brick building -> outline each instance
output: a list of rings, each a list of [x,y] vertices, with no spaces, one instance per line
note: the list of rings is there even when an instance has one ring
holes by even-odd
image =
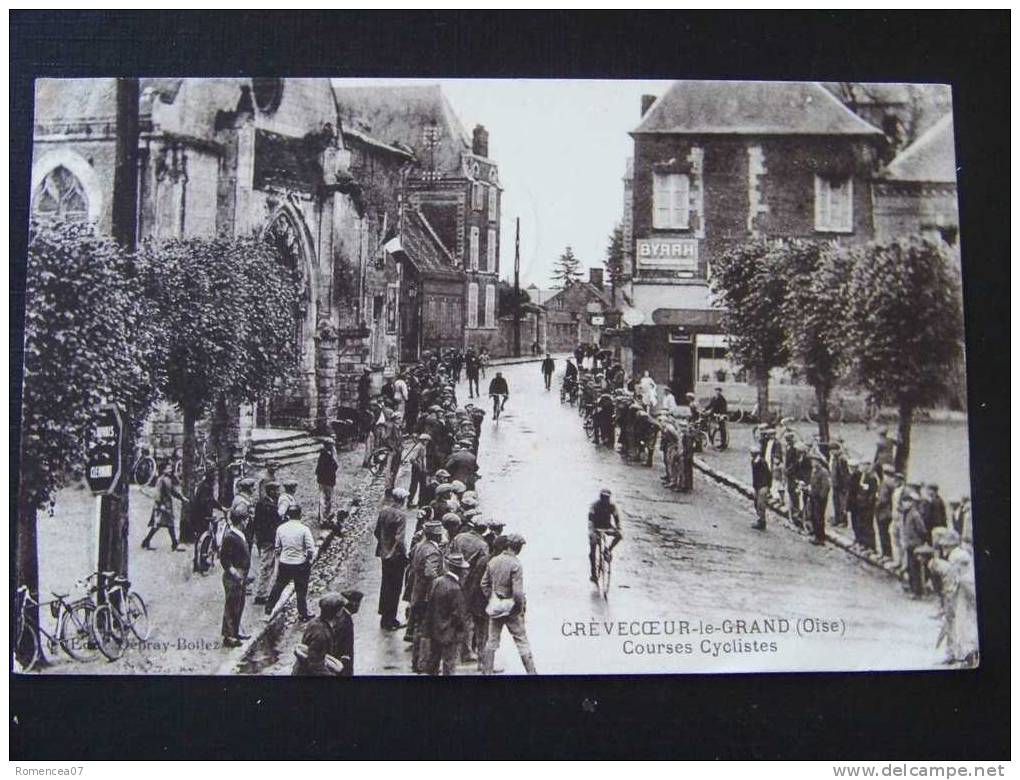
[[[883,139],[882,133],[849,110],[817,83],[778,83],[677,81],[655,103],[642,99],[642,120],[631,134],[634,140],[632,193],[633,253],[632,307],[622,317],[631,327],[613,338],[621,343],[624,364],[637,374],[647,369],[658,383],[669,382],[677,394],[693,390],[698,381],[708,381],[726,354],[726,341],[720,329],[720,313],[711,300],[708,284],[713,259],[733,244],[757,238],[814,238],[848,242],[867,242],[874,234],[870,180]]]
[[[293,380],[242,416],[241,425],[319,428],[353,392],[353,382],[364,366],[391,371],[398,361],[399,266],[381,247],[399,223],[398,191],[415,157],[412,150],[383,143],[366,134],[344,131],[328,79],[225,78],[221,79],[140,79],[136,236],[140,239],[260,235],[277,247],[282,261],[298,272],[301,293],[295,335],[300,361]],[[37,217],[61,216],[91,220],[104,232],[110,232],[113,221],[111,200],[116,140],[116,81],[112,79],[39,80],[37,84],[31,207]],[[173,427],[172,415],[163,411],[161,423]]]
[[[570,352],[579,344],[599,344],[606,315],[613,306],[604,288],[601,268],[590,269],[590,281],[580,281],[569,284],[541,303],[546,315],[545,333],[546,337],[544,347],[547,352]]]
[[[887,240],[912,233],[946,241],[951,246],[957,246],[959,227],[953,121],[951,113],[947,113],[912,144],[904,149],[878,174],[874,183],[874,213],[876,238]]]
[[[455,303],[456,296],[449,288],[445,294],[447,316],[458,305],[462,307],[462,340],[459,346],[496,349],[499,338],[497,318],[501,190],[497,163],[489,157],[489,136],[485,128],[478,124],[469,137],[439,86],[385,87],[337,87],[334,91],[344,126],[354,127],[394,145],[412,150],[420,163],[406,176],[405,187],[407,206],[419,212],[461,272],[462,304]]]

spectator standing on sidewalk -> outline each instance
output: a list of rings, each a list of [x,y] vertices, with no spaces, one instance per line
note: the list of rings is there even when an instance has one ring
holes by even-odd
[[[890,530],[893,510],[892,495],[897,486],[895,477],[894,468],[889,462],[881,464],[882,478],[879,488],[875,514],[881,555],[891,559],[893,554]]]
[[[287,513],[290,507],[297,505],[296,491],[298,484],[296,479],[288,479],[283,482],[284,491],[280,494],[277,504],[277,511],[280,518],[283,519],[287,517]]]
[[[811,468],[809,484],[809,488],[811,499],[811,514],[810,521],[813,534],[812,543],[819,545],[824,544],[826,539],[825,526],[825,511],[831,489],[831,478],[824,458],[820,452],[812,452],[811,457]]]
[[[332,441],[326,441],[323,445],[319,455],[316,467],[316,476],[319,493],[319,524],[324,525],[330,522],[333,516],[333,499],[336,482],[336,475],[339,468],[335,447]]]
[[[285,521],[276,531],[275,548],[277,560],[277,576],[265,606],[265,615],[270,617],[283,590],[287,584],[293,582],[300,621],[312,619],[307,610],[307,592],[312,560],[315,554],[315,544],[310,530],[302,521],[301,507],[295,504],[288,508]]]
[[[431,438],[429,434],[423,433],[418,435],[417,439],[407,455],[407,461],[411,467],[411,479],[408,491],[408,507],[423,503],[423,495],[428,474],[427,470],[428,448]]]
[[[902,502],[908,507],[904,518],[903,541],[907,559],[908,586],[911,594],[911,598],[920,598],[923,594],[923,564],[916,552],[919,547],[927,543],[927,530],[920,510],[917,504],[920,497],[913,491],[909,490],[903,494]]]
[[[835,442],[830,445],[830,471],[832,480],[833,516],[833,525],[842,527],[847,525],[848,489],[851,478],[849,465],[846,455],[840,442]]]
[[[338,657],[343,666],[340,676],[351,677],[354,673],[354,628],[352,616],[358,612],[363,598],[363,593],[357,590],[347,590],[342,592],[343,604],[337,616],[336,627],[336,635],[337,649],[340,654]]]
[[[404,577],[408,562],[406,538],[406,518],[403,508],[408,493],[401,488],[395,488],[378,515],[374,535],[377,541],[375,554],[381,564],[381,579],[378,612],[380,616],[380,626],[383,630],[392,631],[402,626],[397,617]]]
[[[765,530],[768,499],[771,491],[771,472],[762,455],[759,447],[750,447],[752,479],[755,499],[754,499],[757,521],[752,527],[758,530]]]
[[[264,495],[257,502],[254,510],[253,529],[254,544],[258,555],[258,565],[255,586],[255,605],[264,606],[267,602],[273,580],[276,560],[275,553],[275,539],[280,520],[277,510],[279,483],[267,481],[262,487]]]
[[[851,510],[851,518],[856,542],[867,550],[876,551],[875,527],[874,523],[876,498],[878,493],[878,480],[870,462],[861,459],[856,465],[856,470],[853,476],[855,483],[853,493],[853,500],[850,506]]]
[[[445,557],[445,572],[433,582],[427,604],[425,619],[425,631],[429,640],[430,652],[425,667],[428,674],[449,676],[455,674],[463,643],[466,639],[469,622],[461,582],[471,568],[460,553],[451,553]]]
[[[465,372],[469,387],[469,398],[474,398],[480,396],[479,382],[480,372],[480,363],[478,358],[473,351],[469,350],[465,358]]]
[[[333,593],[328,593],[319,599],[319,616],[308,623],[303,633],[300,647],[296,651],[297,659],[292,670],[292,676],[336,676],[336,672],[327,665],[327,655],[339,660],[341,654],[337,634],[338,615],[345,602],[341,595]]]
[[[228,514],[228,527],[225,532],[220,547],[220,558],[223,569],[224,609],[221,630],[224,647],[238,647],[248,636],[240,633],[240,624],[245,602],[245,583],[250,563],[249,546],[240,525],[247,522],[247,516],[243,509],[232,509]]]
[[[513,605],[505,615],[490,616],[487,641],[481,662],[482,674],[492,674],[494,666],[495,654],[499,647],[501,631],[506,627],[517,646],[523,666],[528,674],[537,674],[525,626],[526,598],[523,585],[523,566],[518,558],[525,543],[524,537],[518,534],[509,534],[506,538],[507,549],[490,559],[482,579],[481,587],[488,600],[495,593],[498,598],[512,601]]]
[[[444,568],[443,555],[439,545],[443,534],[443,525],[437,520],[429,520],[423,524],[422,530],[424,538],[416,544],[412,552],[410,565],[405,587],[405,598],[410,604],[409,618],[405,640],[413,642],[412,653],[412,671],[423,674],[428,654],[427,639],[424,622],[428,598],[433,581],[443,574]]]

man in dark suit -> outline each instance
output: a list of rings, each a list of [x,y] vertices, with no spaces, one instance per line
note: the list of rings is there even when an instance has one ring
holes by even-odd
[[[758,520],[752,527],[758,530],[765,530],[768,499],[771,488],[772,474],[762,455],[759,446],[750,447],[752,482],[755,496],[754,503]]]
[[[859,460],[856,471],[852,475],[852,479],[856,482],[853,492],[853,500],[851,504],[851,519],[856,541],[863,547],[872,551],[876,550],[876,542],[874,522],[877,497],[879,487],[877,478],[869,462]]]
[[[363,593],[356,590],[346,590],[341,593],[345,603],[337,614],[335,625],[336,649],[339,654],[337,658],[342,662],[343,668],[339,676],[353,677],[354,669],[354,628],[352,616],[358,612],[363,598]]]
[[[426,672],[431,675],[455,675],[461,651],[461,646],[467,635],[468,621],[465,601],[461,585],[461,580],[471,568],[460,553],[452,553],[445,558],[446,572],[434,581],[427,604],[425,619],[425,631],[430,641],[430,653],[425,665]]]
[[[249,546],[241,527],[247,521],[248,515],[242,508],[234,508],[228,515],[229,526],[224,535],[220,550],[220,557],[223,570],[223,583],[225,598],[224,611],[221,628],[224,646],[237,648],[248,636],[240,633],[240,623],[245,601],[245,583],[250,564]]]
[[[405,638],[413,642],[412,657],[412,669],[417,673],[424,672],[424,663],[428,655],[426,644],[428,639],[424,624],[427,604],[433,581],[444,573],[443,555],[439,544],[443,534],[443,526],[437,519],[424,522],[423,529],[424,538],[413,548],[405,590],[405,596],[410,606],[409,621]]]
[[[406,518],[402,508],[408,492],[401,488],[395,488],[386,505],[379,513],[374,533],[377,542],[376,555],[381,561],[381,580],[378,612],[380,616],[380,628],[390,631],[398,629],[401,625],[396,616],[399,605],[405,570],[408,562],[406,540]]]

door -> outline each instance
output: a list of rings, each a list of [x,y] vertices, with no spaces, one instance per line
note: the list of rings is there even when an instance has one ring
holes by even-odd
[[[694,391],[694,364],[693,343],[671,343],[670,387],[677,402],[683,404],[686,393]]]

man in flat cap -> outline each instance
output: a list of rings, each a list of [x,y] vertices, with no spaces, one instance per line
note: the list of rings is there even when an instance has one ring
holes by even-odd
[[[463,527],[449,545],[450,553],[460,554],[470,568],[466,575],[460,579],[466,604],[470,617],[460,659],[469,662],[478,661],[480,651],[484,648],[487,625],[487,617],[484,612],[485,604],[485,597],[481,590],[481,581],[489,556],[489,546],[480,534],[476,521],[478,510],[470,510],[465,513]]]
[[[293,583],[296,597],[299,619],[303,622],[311,619],[307,607],[307,593],[312,561],[316,552],[315,543],[310,530],[302,520],[302,509],[296,503],[288,508],[285,520],[277,529],[275,540],[275,549],[277,560],[277,576],[265,605],[265,613],[268,619],[272,614],[278,600],[287,584]]]
[[[308,624],[303,633],[301,643],[295,653],[297,658],[292,670],[293,676],[336,676],[337,672],[327,665],[327,656],[339,659],[341,654],[337,637],[338,616],[345,603],[345,599],[338,593],[327,593],[319,599],[319,615]]]
[[[898,485],[895,476],[895,470],[891,463],[882,463],[880,467],[882,477],[879,487],[875,514],[880,550],[881,554],[889,559],[893,557],[892,541],[890,530],[893,514],[892,496]]]
[[[239,647],[242,640],[249,637],[240,632],[240,624],[245,602],[245,583],[250,563],[249,547],[241,526],[247,522],[248,515],[242,507],[235,507],[228,512],[228,526],[224,533],[220,548],[220,559],[223,570],[224,608],[221,629],[224,647]]]
[[[432,437],[427,433],[422,433],[417,436],[414,444],[409,451],[405,459],[411,466],[411,479],[408,491],[408,506],[414,506],[421,503],[422,494],[426,486],[428,448]]]
[[[847,526],[847,512],[848,506],[847,495],[850,479],[850,469],[846,454],[841,441],[831,443],[829,451],[829,464],[832,486],[833,514],[833,524],[840,527]]]
[[[772,477],[771,472],[763,457],[759,446],[755,445],[748,448],[751,460],[752,482],[755,497],[754,502],[757,517],[757,521],[752,527],[757,530],[765,530],[768,500]]]
[[[425,617],[425,632],[429,640],[430,652],[424,667],[429,675],[438,675],[441,669],[443,675],[454,675],[466,635],[469,622],[461,584],[471,567],[458,552],[445,557],[445,572],[433,582],[428,599]]]
[[[412,553],[408,579],[405,588],[405,596],[410,606],[408,627],[405,639],[409,637],[413,643],[412,656],[412,669],[417,673],[424,673],[424,663],[428,656],[427,639],[424,629],[424,619],[429,595],[433,582],[444,573],[444,562],[440,544],[443,532],[443,525],[438,520],[429,520],[423,524],[423,538],[415,547]]]
[[[298,483],[296,479],[290,478],[282,481],[283,491],[279,496],[277,504],[277,511],[279,516],[282,520],[286,518],[288,509],[293,506],[298,504],[296,493]]]
[[[354,676],[354,628],[352,616],[358,612],[363,598],[363,593],[357,590],[346,590],[341,593],[343,604],[338,612],[335,627],[337,650],[339,654],[337,657],[344,666],[338,675],[347,677]]]
[[[408,563],[406,539],[406,517],[403,507],[408,493],[402,488],[395,488],[378,515],[374,533],[377,543],[375,555],[380,559],[382,571],[378,611],[380,618],[380,627],[384,630],[391,631],[402,627],[397,616],[404,576]]]
[[[237,510],[240,516],[242,513],[245,519],[238,524],[238,528],[244,535],[248,543],[250,552],[253,541],[253,523],[255,503],[254,493],[256,486],[256,481],[250,477],[245,477],[237,481],[236,492],[231,503],[231,512]]]
[[[808,488],[811,499],[810,505],[811,509],[810,516],[812,535],[812,544],[823,545],[826,539],[825,530],[825,513],[831,487],[831,480],[827,464],[823,455],[817,450],[810,454],[811,466],[810,479]]]
[[[264,606],[268,599],[275,569],[275,546],[276,532],[281,522],[277,512],[278,495],[280,486],[278,482],[268,481],[262,485],[262,495],[255,505],[253,524],[253,538],[258,557],[258,566],[256,575],[254,604]]]
[[[516,645],[527,674],[537,674],[525,626],[526,598],[523,585],[523,566],[518,558],[525,543],[524,536],[514,533],[506,535],[507,548],[490,559],[482,579],[482,589],[488,599],[494,593],[501,599],[513,600],[513,606],[505,616],[490,617],[488,637],[481,661],[482,674],[492,674],[495,654],[499,647],[501,631],[505,625]]]
[[[912,599],[922,598],[924,589],[923,572],[923,563],[917,553],[917,549],[926,544],[928,532],[918,504],[920,497],[913,489],[909,489],[904,492],[901,502],[906,506],[903,529],[903,543],[907,559],[908,585]]]

